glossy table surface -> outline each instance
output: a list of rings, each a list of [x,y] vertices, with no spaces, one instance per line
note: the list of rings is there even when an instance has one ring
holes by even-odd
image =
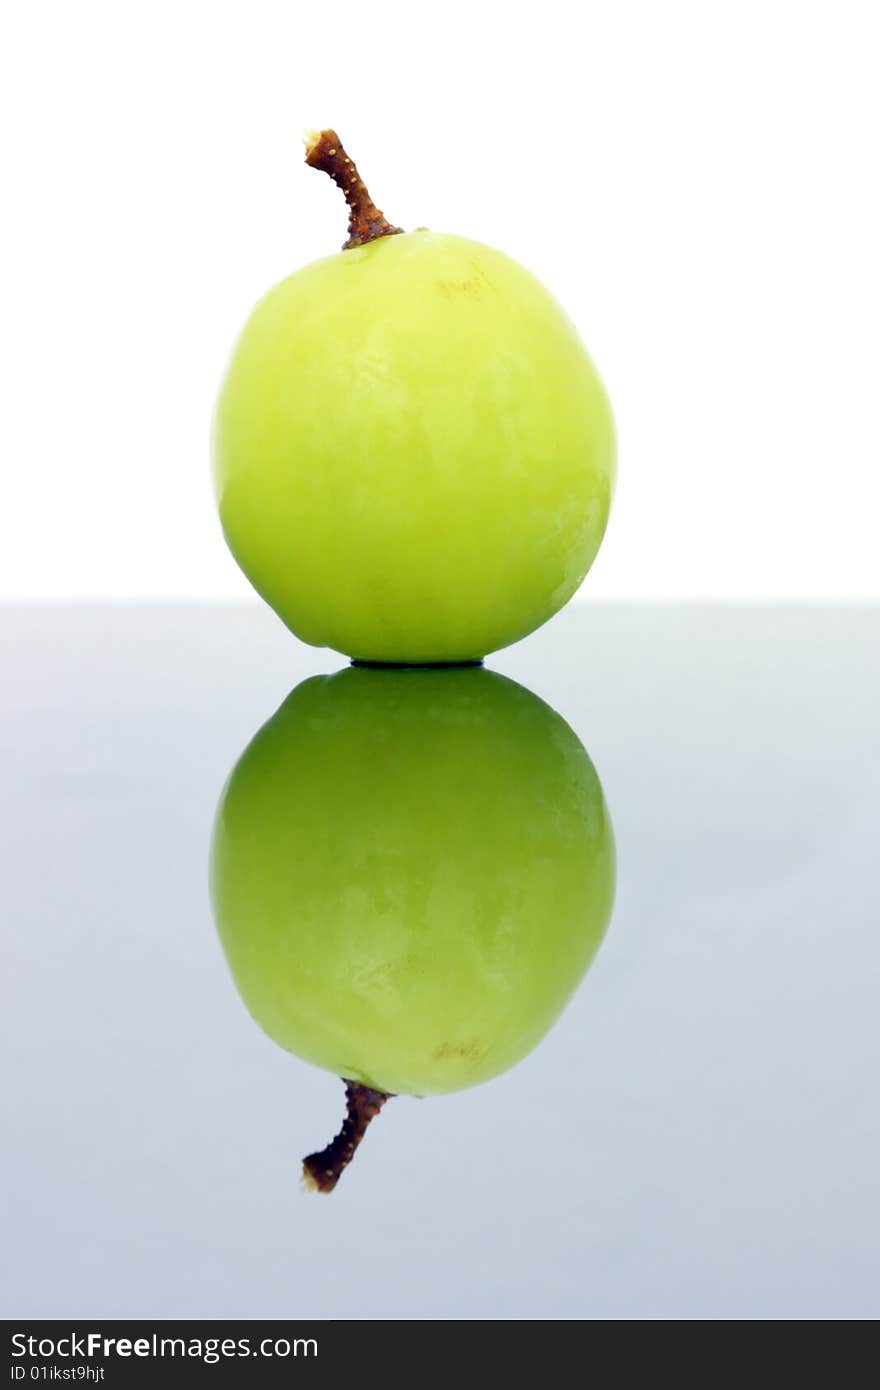
[[[310,1197],[299,1189],[299,1159],[338,1128],[343,1094],[338,1080],[281,1051],[252,1023],[233,986],[214,930],[207,889],[207,853],[215,804],[229,770],[254,733],[302,678],[346,664],[334,654],[303,647],[260,605],[32,606],[0,609],[0,914],[3,920],[5,1316],[22,1318],[203,1317],[646,1319],[874,1318],[880,1314],[880,1008],[880,609],[873,607],[600,606],[584,602],[488,664],[536,692],[571,724],[599,771],[616,832],[619,876],[614,920],[598,957],[560,1021],[530,1056],[494,1082],[442,1098],[388,1103],[334,1195]]]

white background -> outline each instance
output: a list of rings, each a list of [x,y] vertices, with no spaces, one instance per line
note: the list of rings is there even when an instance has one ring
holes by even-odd
[[[391,220],[463,233],[499,246],[532,268],[564,302],[600,367],[616,408],[620,447],[619,488],[606,543],[581,593],[586,597],[880,596],[877,514],[880,501],[880,156],[879,10],[871,3],[764,0],[509,4],[325,3],[99,3],[9,4],[0,35],[0,125],[3,141],[0,596],[230,596],[250,593],[224,547],[213,509],[207,447],[212,402],[231,343],[254,301],[278,278],[341,245],[347,219],[337,191],[302,163],[301,128],[335,125]]]

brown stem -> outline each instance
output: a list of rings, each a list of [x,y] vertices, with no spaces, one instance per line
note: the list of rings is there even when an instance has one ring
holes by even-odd
[[[342,249],[349,249],[385,236],[400,234],[402,229],[391,225],[374,203],[352,160],[348,157],[335,132],[331,128],[308,135],[306,142],[306,164],[328,174],[342,191],[349,208],[349,237]]]
[[[326,1193],[333,1190],[346,1167],[351,1161],[370,1123],[389,1097],[387,1093],[372,1089],[355,1082],[345,1081],[347,1115],[339,1133],[323,1150],[307,1156],[303,1163],[303,1180],[308,1189]]]

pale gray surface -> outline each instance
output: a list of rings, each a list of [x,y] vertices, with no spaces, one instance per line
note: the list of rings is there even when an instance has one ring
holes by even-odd
[[[531,687],[569,720],[598,766],[615,824],[621,866],[616,914],[605,946],[568,1011],[538,1051],[507,1076],[446,1100],[389,1103],[333,1198],[305,1197],[298,1188],[298,1159],[338,1127],[342,1086],[280,1051],[251,1023],[226,973],[206,898],[206,855],[215,800],[237,755],[298,679],[344,663],[298,643],[263,608],[206,606],[0,609],[0,814],[7,1100],[2,1186],[6,1229],[2,1314],[7,1317],[862,1318],[880,1315],[879,1074],[880,609],[573,607],[542,632],[488,663]]]

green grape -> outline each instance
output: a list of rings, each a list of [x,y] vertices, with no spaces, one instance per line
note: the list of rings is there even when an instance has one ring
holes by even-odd
[[[212,900],[219,933],[237,988],[254,1019],[278,1045],[350,1082],[350,1103],[377,1107],[387,1094],[439,1095],[482,1083],[511,1067],[537,1044],[557,1018],[594,956],[609,921],[616,877],[611,825],[596,771],[572,730],[547,704],[511,681],[482,669],[375,671],[351,668],[339,674],[312,678],[297,687],[240,758],[221,797],[212,843]]]
[[[559,610],[577,589],[598,551],[607,523],[616,474],[615,431],[608,398],[586,350],[562,309],[535,277],[501,252],[463,237],[420,230],[400,235],[378,213],[358,179],[332,132],[324,132],[310,147],[309,160],[341,182],[352,209],[349,248],[300,269],[269,292],[252,313],[234,350],[217,402],[212,443],[215,485],[223,529],[232,553],[255,587],[300,638],[367,661],[437,663],[477,659],[526,635]]]

